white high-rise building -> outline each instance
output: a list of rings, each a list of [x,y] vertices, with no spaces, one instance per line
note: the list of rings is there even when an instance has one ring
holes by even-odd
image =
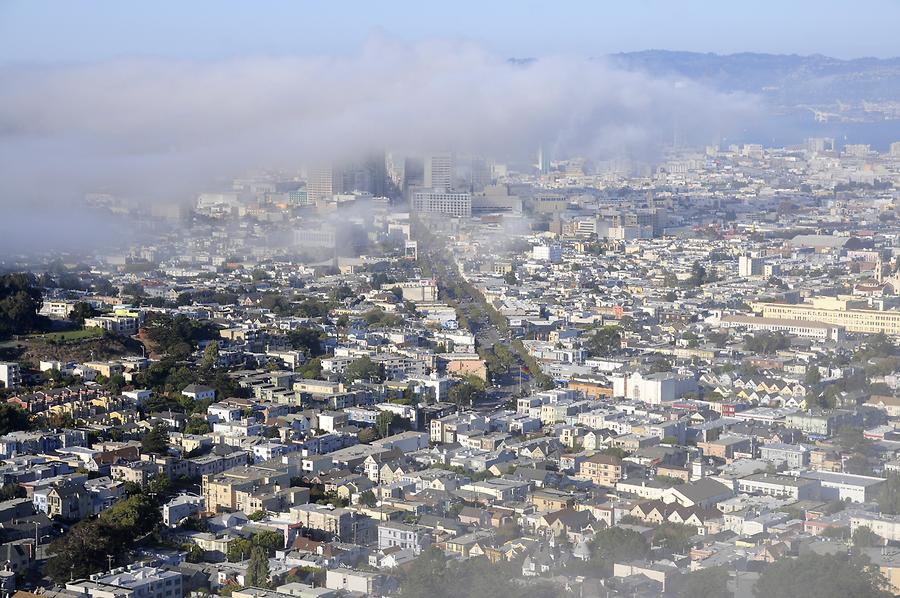
[[[533,246],[532,254],[532,258],[537,261],[545,261],[553,263],[559,263],[562,259],[562,248],[560,245],[553,244],[549,245],[537,245]]]
[[[340,172],[336,172],[334,168],[330,167],[310,167],[307,179],[307,203],[314,204],[323,200],[330,200],[334,194],[343,192],[343,179]]]
[[[4,362],[0,364],[0,387],[9,389],[18,387],[22,383],[22,379],[20,371],[19,364],[14,362]]]
[[[440,189],[426,189],[415,191],[411,197],[411,211],[422,214],[440,214],[457,217],[470,217],[472,212],[472,202],[471,195],[466,192],[451,192]]]
[[[452,189],[454,168],[454,163],[452,154],[448,153],[442,153],[426,156],[424,166],[424,187],[437,190],[441,189],[446,190]]]
[[[739,258],[739,276],[743,278],[748,278],[762,275],[764,270],[764,260],[760,258],[747,255],[741,255]]]
[[[544,150],[543,146],[541,146],[538,151],[537,160],[536,166],[541,174],[545,174],[549,173],[550,169],[550,162],[549,153]]]

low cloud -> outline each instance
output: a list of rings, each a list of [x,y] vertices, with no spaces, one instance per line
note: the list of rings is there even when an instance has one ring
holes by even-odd
[[[267,167],[297,169],[302,163],[332,159],[352,159],[381,148],[406,153],[448,150],[505,158],[531,155],[540,143],[557,154],[576,154],[600,158],[624,151],[644,155],[672,137],[675,126],[680,140],[706,144],[734,129],[757,109],[754,97],[722,93],[688,81],[654,77],[616,69],[603,61],[552,57],[517,63],[469,43],[435,42],[408,45],[380,38],[371,40],[360,52],[347,56],[262,57],[218,62],[190,62],[138,59],[87,65],[11,66],[0,68],[0,205],[64,207],[86,192],[103,190],[149,201],[177,201],[228,177]]]

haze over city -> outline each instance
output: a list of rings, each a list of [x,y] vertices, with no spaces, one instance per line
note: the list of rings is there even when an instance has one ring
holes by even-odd
[[[900,595],[900,82],[900,5],[895,2],[453,2],[145,2],[0,1],[0,556],[0,598],[551,598],[883,598]]]

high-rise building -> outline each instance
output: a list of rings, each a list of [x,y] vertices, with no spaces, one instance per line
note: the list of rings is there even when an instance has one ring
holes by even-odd
[[[743,278],[748,278],[763,275],[764,260],[748,255],[741,255],[739,258],[739,276]]]
[[[454,163],[452,154],[448,153],[426,155],[424,167],[424,187],[432,189],[437,189],[450,190],[453,186]]]
[[[320,201],[331,199],[335,193],[342,193],[344,190],[343,184],[345,180],[341,171],[330,166],[325,167],[321,166],[316,166],[309,169],[307,180],[307,202],[311,204],[315,204]]]
[[[892,157],[900,157],[900,142],[894,142],[890,144],[890,148],[889,152]]]
[[[822,137],[807,138],[807,151],[811,153],[820,153],[834,150],[834,138]]]
[[[844,146],[844,153],[846,156],[863,158],[868,156],[871,152],[870,146],[867,144],[848,144]]]
[[[549,153],[544,150],[543,146],[540,146],[538,152],[537,159],[537,163],[536,165],[540,172],[540,174],[545,174],[549,173],[550,169],[550,162]]]
[[[385,158],[386,168],[386,175],[388,179],[395,188],[401,191],[405,189],[406,181],[406,157],[395,153],[388,153]]]
[[[456,217],[470,217],[472,212],[472,202],[471,195],[466,192],[452,192],[441,189],[424,189],[413,192],[411,200],[411,208],[413,212],[424,214],[439,214]]]
[[[471,191],[481,191],[491,184],[492,180],[492,172],[490,163],[486,159],[479,157],[472,158],[470,175],[471,183]]]
[[[551,244],[549,245],[534,245],[532,251],[532,259],[539,261],[544,261],[554,263],[559,263],[562,259],[563,254],[561,245]]]

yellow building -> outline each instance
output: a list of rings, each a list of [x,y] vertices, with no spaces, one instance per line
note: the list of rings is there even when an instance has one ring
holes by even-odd
[[[883,333],[894,336],[900,336],[900,311],[867,309],[863,307],[864,302],[846,298],[817,297],[809,303],[789,304],[758,302],[750,304],[753,311],[759,313],[765,318],[773,318],[820,322],[842,326],[849,332],[872,333]]]

